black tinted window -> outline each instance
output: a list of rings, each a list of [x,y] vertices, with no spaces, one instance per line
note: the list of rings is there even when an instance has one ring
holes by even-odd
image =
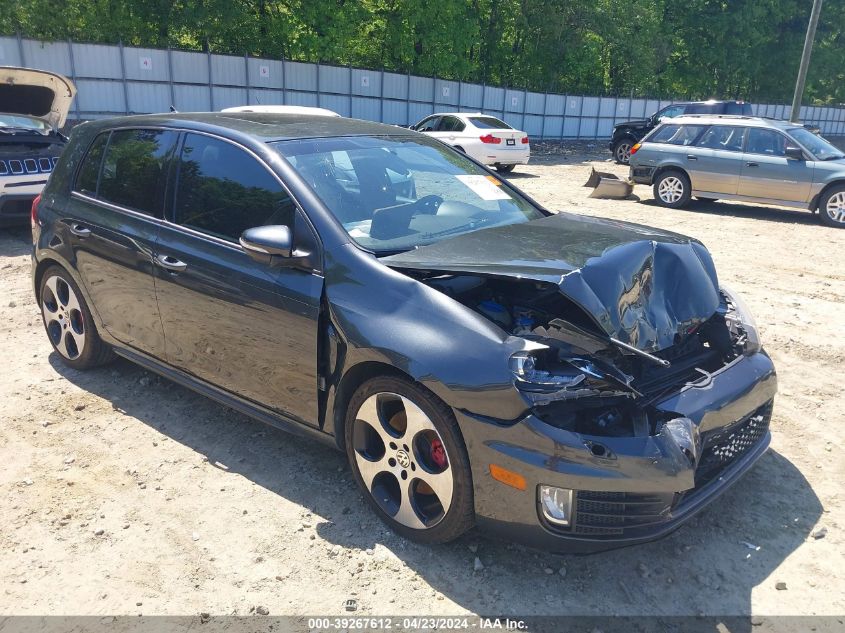
[[[438,128],[439,131],[462,131],[465,127],[463,123],[456,117],[449,116],[447,117],[443,117]]]
[[[437,127],[440,117],[436,116],[425,119],[416,126],[416,131],[436,131]]]
[[[512,129],[511,127],[502,121],[494,117],[488,116],[483,116],[481,117],[470,117],[470,121],[477,129]]]
[[[716,125],[709,128],[702,136],[697,145],[704,148],[717,149],[732,151],[741,151],[743,146],[743,139],[746,128],[734,126],[724,126]]]
[[[178,135],[173,131],[150,130],[120,130],[112,133],[106,151],[99,183],[98,198],[114,204],[161,218],[166,185],[168,161]]]
[[[690,113],[689,106],[679,105],[672,105],[658,112],[656,118],[658,121],[669,118],[673,118],[684,114],[685,113]]]
[[[771,130],[759,128],[750,128],[748,134],[748,139],[746,149],[746,153],[762,154],[774,156],[785,156],[786,139],[784,136]]]
[[[83,161],[76,180],[75,190],[91,196],[96,196],[98,180],[101,162],[104,150],[110,133],[104,133],[97,136],[88,151]]]
[[[175,210],[175,221],[180,224],[235,243],[245,229],[258,226],[282,224],[293,228],[294,204],[268,170],[249,154],[228,142],[201,135],[187,134],[180,159]]]
[[[733,115],[745,115],[749,116],[752,115],[752,108],[750,104],[742,103],[728,103],[725,107],[725,113]]]
[[[693,144],[704,128],[704,126],[698,125],[684,125],[668,124],[660,127],[650,136],[646,139],[648,142],[687,146]]]

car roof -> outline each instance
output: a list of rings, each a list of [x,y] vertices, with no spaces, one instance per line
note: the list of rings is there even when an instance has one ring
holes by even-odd
[[[712,100],[696,101],[691,101],[675,102],[670,105],[706,105],[729,104],[735,104],[744,105],[747,103],[742,100]]]
[[[306,138],[327,138],[339,136],[408,136],[416,133],[406,129],[390,125],[346,118],[303,114],[212,112],[192,112],[188,113],[168,113],[117,117],[92,121],[86,125],[104,130],[125,127],[168,127],[188,130],[247,135],[263,142]]]
[[[711,125],[720,124],[724,125],[739,124],[750,127],[762,127],[780,129],[788,129],[802,127],[801,124],[761,117],[757,117],[740,115],[732,115],[695,114],[675,117],[669,120],[664,120],[664,123],[673,124],[700,124]]]
[[[251,112],[262,113],[293,114],[303,114],[310,115],[339,117],[339,114],[329,109],[308,106],[286,105],[247,105],[221,109],[221,112],[228,113],[247,113]]]

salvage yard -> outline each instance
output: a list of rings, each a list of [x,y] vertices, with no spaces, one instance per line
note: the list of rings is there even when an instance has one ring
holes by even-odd
[[[519,166],[508,178],[549,208],[647,224],[697,237],[711,250],[722,282],[745,296],[780,375],[772,428],[772,448],[740,483],[673,535],[651,544],[589,556],[554,557],[488,539],[475,530],[448,546],[419,547],[390,532],[365,505],[352,480],[344,456],[308,440],[266,427],[122,360],[85,374],[65,367],[51,351],[30,286],[29,227],[0,230],[0,457],[0,614],[55,614],[345,614],[344,601],[355,598],[359,614],[706,614],[805,615],[845,613],[845,458],[845,399],[841,380],[845,361],[845,231],[824,227],[809,213],[742,204],[697,202],[681,212],[654,205],[650,187],[635,186],[636,201],[591,200],[583,185],[592,166],[626,176],[628,169],[609,162],[600,142],[559,147],[538,143],[530,166]]]

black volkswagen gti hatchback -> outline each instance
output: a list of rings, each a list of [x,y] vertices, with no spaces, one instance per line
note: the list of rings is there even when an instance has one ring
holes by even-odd
[[[373,509],[394,531],[427,544],[452,540],[477,523],[500,535],[551,551],[595,551],[650,540],[672,531],[736,481],[766,451],[777,376],[742,300],[719,284],[710,254],[699,241],[642,226],[548,211],[485,168],[436,140],[401,128],[346,119],[289,115],[196,113],[119,118],[79,125],[33,212],[33,283],[49,339],[65,364],[80,369],[96,367],[116,354],[274,426],[320,438],[345,452],[355,478]]]

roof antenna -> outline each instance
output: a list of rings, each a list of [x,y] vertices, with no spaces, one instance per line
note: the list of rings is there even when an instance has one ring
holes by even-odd
[[[169,110],[172,113],[178,113],[178,111],[175,107],[174,105],[170,105]]]

